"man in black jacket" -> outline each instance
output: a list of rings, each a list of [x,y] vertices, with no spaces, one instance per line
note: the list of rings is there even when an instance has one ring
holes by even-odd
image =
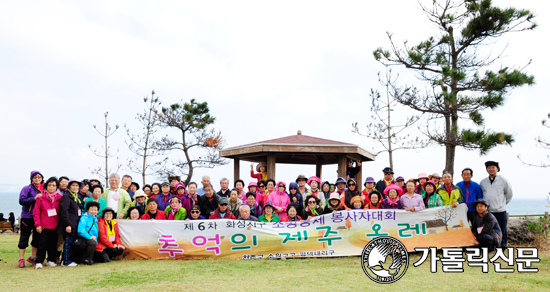
[[[204,190],[204,195],[199,197],[199,205],[201,208],[201,215],[202,215],[208,219],[214,212],[218,206],[218,203],[221,197],[216,194],[215,194],[211,183],[206,183],[203,188]]]
[[[225,177],[220,180],[220,185],[221,189],[216,194],[221,197],[224,197],[229,198],[230,196],[231,191],[229,188],[229,180]]]
[[[391,167],[387,167],[383,169],[384,177],[384,178],[378,181],[375,186],[376,190],[383,194],[386,187],[391,184],[395,184],[395,181],[393,177],[394,173]],[[384,194],[383,197],[385,198]]]
[[[495,247],[500,247],[502,236],[501,229],[494,215],[487,211],[489,206],[484,199],[480,199],[472,203],[472,205],[476,210],[474,213],[474,217],[472,221],[472,226],[471,228],[473,233],[476,238],[474,245],[481,247],[487,247],[490,253],[493,251]]]

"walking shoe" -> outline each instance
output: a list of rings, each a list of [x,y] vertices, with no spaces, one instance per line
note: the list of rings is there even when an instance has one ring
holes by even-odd
[[[23,259],[19,259],[19,266],[17,267],[21,268],[25,268],[25,260]]]
[[[93,265],[96,264],[92,261],[84,261],[84,264],[89,265]]]
[[[49,261],[46,263],[46,267],[53,267],[57,266],[56,263]]]
[[[32,259],[34,258],[30,257],[26,260],[34,266],[36,266],[37,262],[36,264],[36,258]]]
[[[35,269],[42,269],[43,267],[43,265],[39,263],[37,263],[35,267]]]
[[[56,264],[61,264],[61,260],[58,256],[56,259]]]
[[[65,266],[72,267],[76,267],[78,264],[74,262],[71,263]]]

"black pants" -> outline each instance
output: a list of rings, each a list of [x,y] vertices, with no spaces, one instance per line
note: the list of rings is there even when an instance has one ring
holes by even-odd
[[[55,263],[57,255],[57,245],[58,235],[56,229],[43,229],[40,235],[40,243],[38,247],[37,254],[37,258],[36,262],[42,264],[46,257],[46,251],[48,256],[47,260]]]
[[[94,257],[94,262],[105,263],[105,262],[109,262],[114,258],[123,254],[123,250],[116,248],[107,248],[100,252],[96,251],[95,250]]]
[[[497,242],[495,238],[490,235],[486,234],[483,235],[478,237],[478,239],[477,239],[480,244],[479,247],[487,247],[489,252],[490,252],[494,251],[495,247],[497,244]]]
[[[504,212],[492,213],[496,218],[498,222],[501,229],[502,234],[502,238],[501,247],[503,248],[507,248],[507,213],[505,210]]]
[[[97,245],[97,241],[95,240],[90,239],[86,241],[86,248],[84,252],[84,261],[92,261],[94,254],[95,249]]]
[[[40,241],[40,235],[36,230],[34,223],[34,220],[31,218],[21,218],[21,222],[20,226],[21,226],[19,243],[18,246],[19,249],[25,249],[28,247],[29,243],[29,239],[32,232],[32,237],[31,246],[37,248],[38,248]]]

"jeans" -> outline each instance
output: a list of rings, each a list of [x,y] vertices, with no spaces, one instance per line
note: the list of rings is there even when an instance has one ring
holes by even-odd
[[[73,257],[72,246],[74,239],[74,237],[69,235],[65,235],[64,238],[64,243],[62,255],[62,260],[64,265],[67,265],[72,263],[73,261]]]
[[[502,240],[501,247],[503,248],[507,248],[507,213],[505,210],[504,212],[492,213],[496,218],[498,222],[501,229],[502,235]]]

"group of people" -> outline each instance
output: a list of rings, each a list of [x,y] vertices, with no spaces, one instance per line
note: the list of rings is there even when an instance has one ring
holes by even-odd
[[[416,179],[394,178],[394,171],[389,166],[383,169],[384,177],[377,182],[369,176],[363,184],[363,190],[356,180],[357,169],[350,160],[346,178],[340,177],[335,182],[321,181],[319,177],[299,175],[294,182],[287,183],[269,178],[265,164],[258,164],[256,174],[251,167],[251,176],[256,179],[245,186],[244,180],[238,179],[234,182],[234,188],[229,188],[229,180],[225,178],[220,179],[220,190],[216,192],[208,176],[203,176],[200,189],[195,181],[185,185],[178,176],[170,177],[167,182],[145,185],[141,188],[129,175],[111,174],[108,179],[109,186],[104,188],[98,179],[82,180],[51,177],[45,181],[43,175],[37,171],[31,172],[31,184],[22,189],[19,201],[22,206],[19,267],[25,267],[24,254],[31,236],[32,255],[26,260],[38,269],[42,268],[47,255],[46,266],[75,266],[79,263],[91,265],[100,262],[107,262],[122,254],[125,248],[121,243],[116,219],[139,220],[204,220],[227,219],[267,222],[289,222],[307,220],[313,217],[345,210],[386,209],[397,209],[413,212],[440,206],[457,207],[461,202],[468,206],[467,216],[479,246],[492,248],[500,246],[506,247],[506,206],[512,198],[512,188],[506,179],[496,175],[500,169],[497,162],[489,161],[484,164],[489,175],[479,183],[472,181],[473,169],[465,168],[461,174],[464,180],[454,185],[451,173],[427,175],[421,172]]]

